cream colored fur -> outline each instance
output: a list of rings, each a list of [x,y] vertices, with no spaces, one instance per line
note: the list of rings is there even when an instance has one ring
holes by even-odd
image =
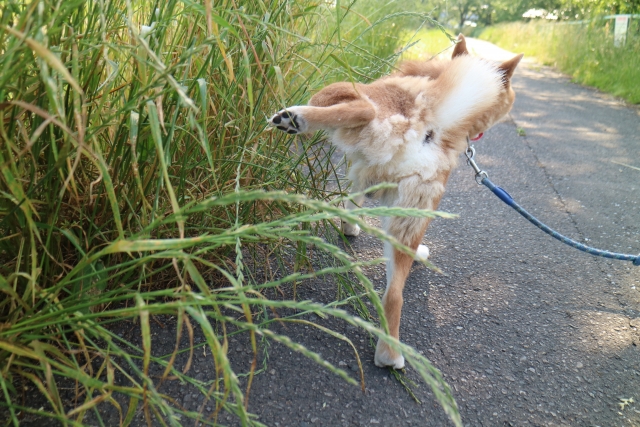
[[[328,86],[312,97],[308,105],[288,107],[270,118],[270,125],[292,134],[325,130],[333,144],[343,150],[352,164],[348,175],[355,191],[360,192],[375,184],[386,182],[397,183],[397,188],[379,191],[372,196],[384,205],[419,208],[432,210],[437,208],[450,173],[466,146],[466,137],[482,133],[509,112],[515,98],[510,79],[522,55],[499,65],[468,55],[464,38],[461,34],[450,61],[409,62],[401,65],[400,71],[369,84],[336,83]],[[385,243],[385,255],[387,259],[387,287],[382,300],[391,335],[398,339],[402,304],[402,292],[414,258]],[[429,248],[420,244],[429,222],[427,218],[383,218],[383,226],[388,233],[415,251],[415,259],[427,259]],[[379,340],[374,360],[376,365],[404,368],[404,357]],[[342,223],[342,230],[347,235],[356,236],[361,231],[357,225]],[[362,200],[355,200],[348,208],[361,204]]]

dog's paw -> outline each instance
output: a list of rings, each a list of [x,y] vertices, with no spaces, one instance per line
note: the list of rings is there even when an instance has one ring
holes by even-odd
[[[416,259],[420,261],[426,261],[428,258],[430,254],[429,248],[425,245],[420,244],[417,249],[416,252]]]
[[[359,226],[356,224],[350,224],[344,221],[341,221],[341,229],[342,233],[346,236],[350,236],[354,237],[359,235],[361,230]]]
[[[269,119],[269,124],[274,127],[282,131],[292,134],[304,133],[307,129],[306,123],[300,112],[295,111],[301,107],[293,107],[279,111]]]
[[[374,360],[375,365],[379,367],[390,367],[396,369],[403,369],[405,366],[405,360],[403,356],[399,353],[389,347],[384,341],[378,340],[375,353]]]

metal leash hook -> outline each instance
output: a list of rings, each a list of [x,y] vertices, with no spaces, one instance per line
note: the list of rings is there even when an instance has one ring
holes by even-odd
[[[481,170],[474,160],[475,152],[475,148],[471,145],[470,140],[468,135],[467,137],[467,142],[468,146],[465,152],[467,159],[467,164],[471,166],[476,173],[475,178],[477,184],[482,186],[482,179],[489,177],[485,170]]]

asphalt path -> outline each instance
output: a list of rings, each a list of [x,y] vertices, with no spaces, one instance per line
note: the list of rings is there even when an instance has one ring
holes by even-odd
[[[405,290],[401,339],[426,355],[443,374],[453,388],[465,426],[640,426],[640,269],[627,262],[601,259],[578,251],[547,236],[497,199],[488,189],[475,183],[471,169],[462,162],[451,178],[439,209],[459,214],[456,220],[435,219],[423,240],[431,248],[431,260],[447,274],[441,275],[415,264]],[[508,119],[492,128],[476,146],[478,163],[523,206],[555,229],[585,244],[617,252],[640,253],[640,173],[639,168],[640,130],[639,110],[592,89],[572,84],[568,78],[527,60],[518,67],[513,83],[518,97]],[[374,350],[363,333],[335,322],[314,319],[347,334],[358,346],[365,365],[366,394],[344,383],[301,356],[276,345],[270,348],[268,372],[253,381],[250,407],[265,424],[280,426],[336,425],[441,426],[450,424],[428,389],[409,366],[405,376],[419,385],[412,390],[422,403],[418,404],[388,370],[376,368],[372,363]],[[353,354],[335,339],[308,329],[288,328],[285,332],[338,365],[355,369]],[[383,255],[381,245],[370,236],[362,235],[352,240],[355,253],[364,260]],[[321,282],[300,287],[300,297],[329,301],[335,293],[334,283]],[[471,39],[467,41],[471,51],[499,61],[512,55],[484,42]],[[385,286],[383,267],[367,271],[378,287]]]
[[[603,259],[584,254],[547,236],[474,181],[472,170],[462,161],[450,181],[439,209],[460,215],[457,219],[435,219],[423,240],[431,249],[431,261],[444,271],[444,275],[415,264],[404,293],[401,339],[428,357],[451,385],[465,426],[640,426],[640,268],[626,262]],[[617,252],[640,253],[640,137],[640,111],[589,88],[572,84],[569,79],[547,68],[526,61],[519,66],[512,81],[518,96],[510,116],[485,134],[477,144],[477,163],[524,207],[558,231],[593,246]],[[312,315],[307,319],[345,334],[356,346],[363,361],[366,390],[348,384],[301,355],[275,342],[262,349],[267,370],[254,377],[248,408],[264,424],[274,426],[441,426],[452,425],[414,369],[408,366],[404,377],[416,400],[389,371],[373,365],[374,347],[366,333],[341,322]],[[274,325],[275,329],[358,377],[355,356],[348,345],[308,325]],[[192,385],[166,381],[160,389],[181,407],[210,415],[212,410]],[[298,284],[297,298],[329,303],[335,300],[337,284],[329,278]],[[237,372],[247,372],[252,355],[247,338],[239,334],[230,338],[230,358]],[[382,257],[382,246],[374,237],[364,234],[350,240],[355,257],[369,259]],[[164,355],[173,351],[175,332],[169,318],[164,329],[154,328],[154,348]],[[191,374],[203,382],[216,377],[210,355],[197,351]],[[469,50],[499,61],[512,55],[484,42],[468,39]],[[100,410],[106,425],[118,425],[119,414],[105,403]],[[379,289],[385,286],[383,265],[365,271]],[[125,324],[116,327],[124,337],[135,342],[140,328]],[[222,413],[221,424],[237,425],[233,417]],[[139,410],[132,425],[147,425]]]

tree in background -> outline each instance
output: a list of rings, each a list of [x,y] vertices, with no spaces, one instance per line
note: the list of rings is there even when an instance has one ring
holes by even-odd
[[[617,1],[605,0],[563,0],[561,7],[561,14],[564,19],[581,19],[596,15],[631,14],[635,14],[640,13],[640,0],[621,0]]]
[[[537,0],[533,1],[529,0],[494,0],[491,1],[492,9],[493,23],[514,21],[521,20],[524,13],[531,9],[543,9],[557,14],[563,8],[563,4],[571,0]]]
[[[432,0],[415,0],[411,2],[403,2],[409,10],[431,13],[432,16],[443,24],[460,31],[465,27],[465,23],[469,21],[481,26],[486,26],[501,22],[506,22],[522,20],[522,14],[531,9],[544,9],[555,14],[562,20],[569,20],[584,19],[596,15],[621,14],[633,14],[640,13],[640,0],[485,0],[456,0],[452,1]]]
[[[457,22],[458,30],[461,31],[465,24],[465,22],[476,22],[478,21],[480,10],[484,5],[486,9],[491,6],[482,0],[458,0],[451,5],[450,12],[455,18]]]

